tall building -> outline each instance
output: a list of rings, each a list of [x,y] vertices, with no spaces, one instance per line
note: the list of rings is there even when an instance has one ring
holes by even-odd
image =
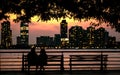
[[[100,28],[96,30],[95,31],[95,44],[97,48],[106,48],[106,47],[108,43],[109,35],[107,31],[106,32],[105,28],[101,28],[103,27]]]
[[[49,47],[53,46],[53,37],[47,36],[40,36],[39,38],[38,36],[36,42],[37,46],[45,47]]]
[[[9,48],[12,44],[12,30],[10,28],[10,22],[8,21],[3,21],[5,22],[1,23],[1,45],[5,48]]]
[[[20,40],[20,44],[23,45],[28,45],[29,43],[29,32],[28,23],[24,22],[21,22],[20,27],[20,38],[19,36]]]
[[[55,47],[59,47],[61,43],[61,39],[60,34],[55,34],[54,41],[54,45]]]
[[[60,24],[60,28],[61,38],[67,38],[68,32],[68,22],[67,24],[66,20],[62,20],[62,22]]]
[[[88,27],[87,30],[87,34],[88,42],[88,46],[93,47],[94,47],[95,43],[95,28],[93,27]]]
[[[61,40],[61,47],[64,48],[68,46],[69,42],[68,35],[67,37],[68,33],[68,22],[67,24],[66,20],[62,20],[62,22],[60,24],[60,28]]]
[[[82,48],[83,44],[83,36],[84,38],[83,33],[84,31],[81,26],[72,26],[69,30],[69,42],[71,47],[77,47]]]

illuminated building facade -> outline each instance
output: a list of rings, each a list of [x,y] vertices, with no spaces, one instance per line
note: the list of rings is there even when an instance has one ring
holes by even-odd
[[[65,48],[65,46],[66,48],[69,42],[68,35],[68,22],[67,24],[66,20],[62,20],[62,22],[60,24],[60,28],[61,40],[61,47]]]
[[[77,47],[81,48],[83,45],[83,41],[84,43],[83,38],[84,36],[83,35],[84,31],[81,26],[72,26],[69,30],[69,41],[70,47]]]
[[[95,43],[95,28],[93,27],[88,27],[87,30],[87,36],[86,36],[88,39],[88,44],[90,47],[94,47]]]
[[[1,46],[4,48],[9,48],[12,44],[12,30],[10,28],[10,22],[8,21],[3,21],[5,22],[1,23]]]
[[[53,44],[53,37],[47,36],[41,36],[36,38],[36,42],[37,46],[44,47],[49,47],[53,46],[54,42]]]
[[[28,45],[29,43],[29,32],[28,23],[24,22],[21,22],[20,27],[20,44],[23,45]]]
[[[109,38],[108,40],[109,36],[108,32],[104,29],[106,28],[102,28],[102,27],[98,29],[95,31],[95,44],[97,48],[106,48],[107,45],[109,40]]]

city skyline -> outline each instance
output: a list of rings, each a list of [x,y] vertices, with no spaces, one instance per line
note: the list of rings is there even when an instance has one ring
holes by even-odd
[[[29,24],[29,37],[30,35],[29,40],[29,44],[36,44],[36,37],[43,36],[50,36],[54,37],[55,34],[60,34],[60,24],[61,20],[62,20],[64,19],[58,20],[60,21],[54,20],[46,22],[36,22],[35,18],[32,23]],[[77,26],[82,26],[85,30],[88,26],[89,27],[91,21],[86,22],[82,21],[80,21],[82,22],[71,19],[68,19],[68,17],[66,20],[68,24],[68,29],[72,26],[79,25]],[[20,23],[15,23],[10,20],[11,26],[12,32],[13,30],[12,35],[12,39],[14,39],[13,42],[13,44],[16,44],[16,37],[20,35]],[[106,28],[107,32],[108,30],[110,34],[110,36],[116,37],[117,41],[120,41],[120,37],[119,39],[120,36],[120,33],[114,31],[114,29],[111,30],[110,27],[105,27],[105,25],[102,27]],[[0,23],[2,23],[1,21]]]

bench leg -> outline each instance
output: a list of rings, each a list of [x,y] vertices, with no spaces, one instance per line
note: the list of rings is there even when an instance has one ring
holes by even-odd
[[[30,66],[28,64],[28,72],[30,72]]]
[[[36,74],[38,69],[38,67],[40,66],[36,65]]]
[[[45,71],[45,70],[44,66],[40,66],[40,71]]]

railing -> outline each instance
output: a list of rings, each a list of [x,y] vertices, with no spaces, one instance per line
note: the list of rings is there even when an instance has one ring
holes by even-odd
[[[69,66],[70,62],[69,63],[70,59],[70,55],[92,55],[96,54],[100,55],[101,53],[107,55],[108,59],[107,57],[107,70],[120,70],[120,50],[110,50],[106,49],[100,50],[102,49],[98,50],[93,50],[89,49],[85,50],[85,49],[78,50],[64,49],[65,50],[58,49],[60,50],[52,49],[47,49],[46,51],[48,55],[61,55],[63,53],[64,62],[63,60],[64,70],[69,70],[70,68],[70,64]],[[22,56],[23,54],[27,54],[30,50],[0,50],[0,71],[21,71],[22,69]],[[77,68],[73,66],[72,70],[99,70],[99,68],[97,67],[92,66],[88,66],[84,65],[85,66],[77,66]],[[46,67],[47,70],[53,70],[51,69],[55,66],[51,67],[52,66],[48,67],[50,66]],[[39,50],[36,51],[39,56]],[[54,69],[59,70],[59,66],[57,69],[57,67]],[[89,61],[88,63],[90,63]]]

